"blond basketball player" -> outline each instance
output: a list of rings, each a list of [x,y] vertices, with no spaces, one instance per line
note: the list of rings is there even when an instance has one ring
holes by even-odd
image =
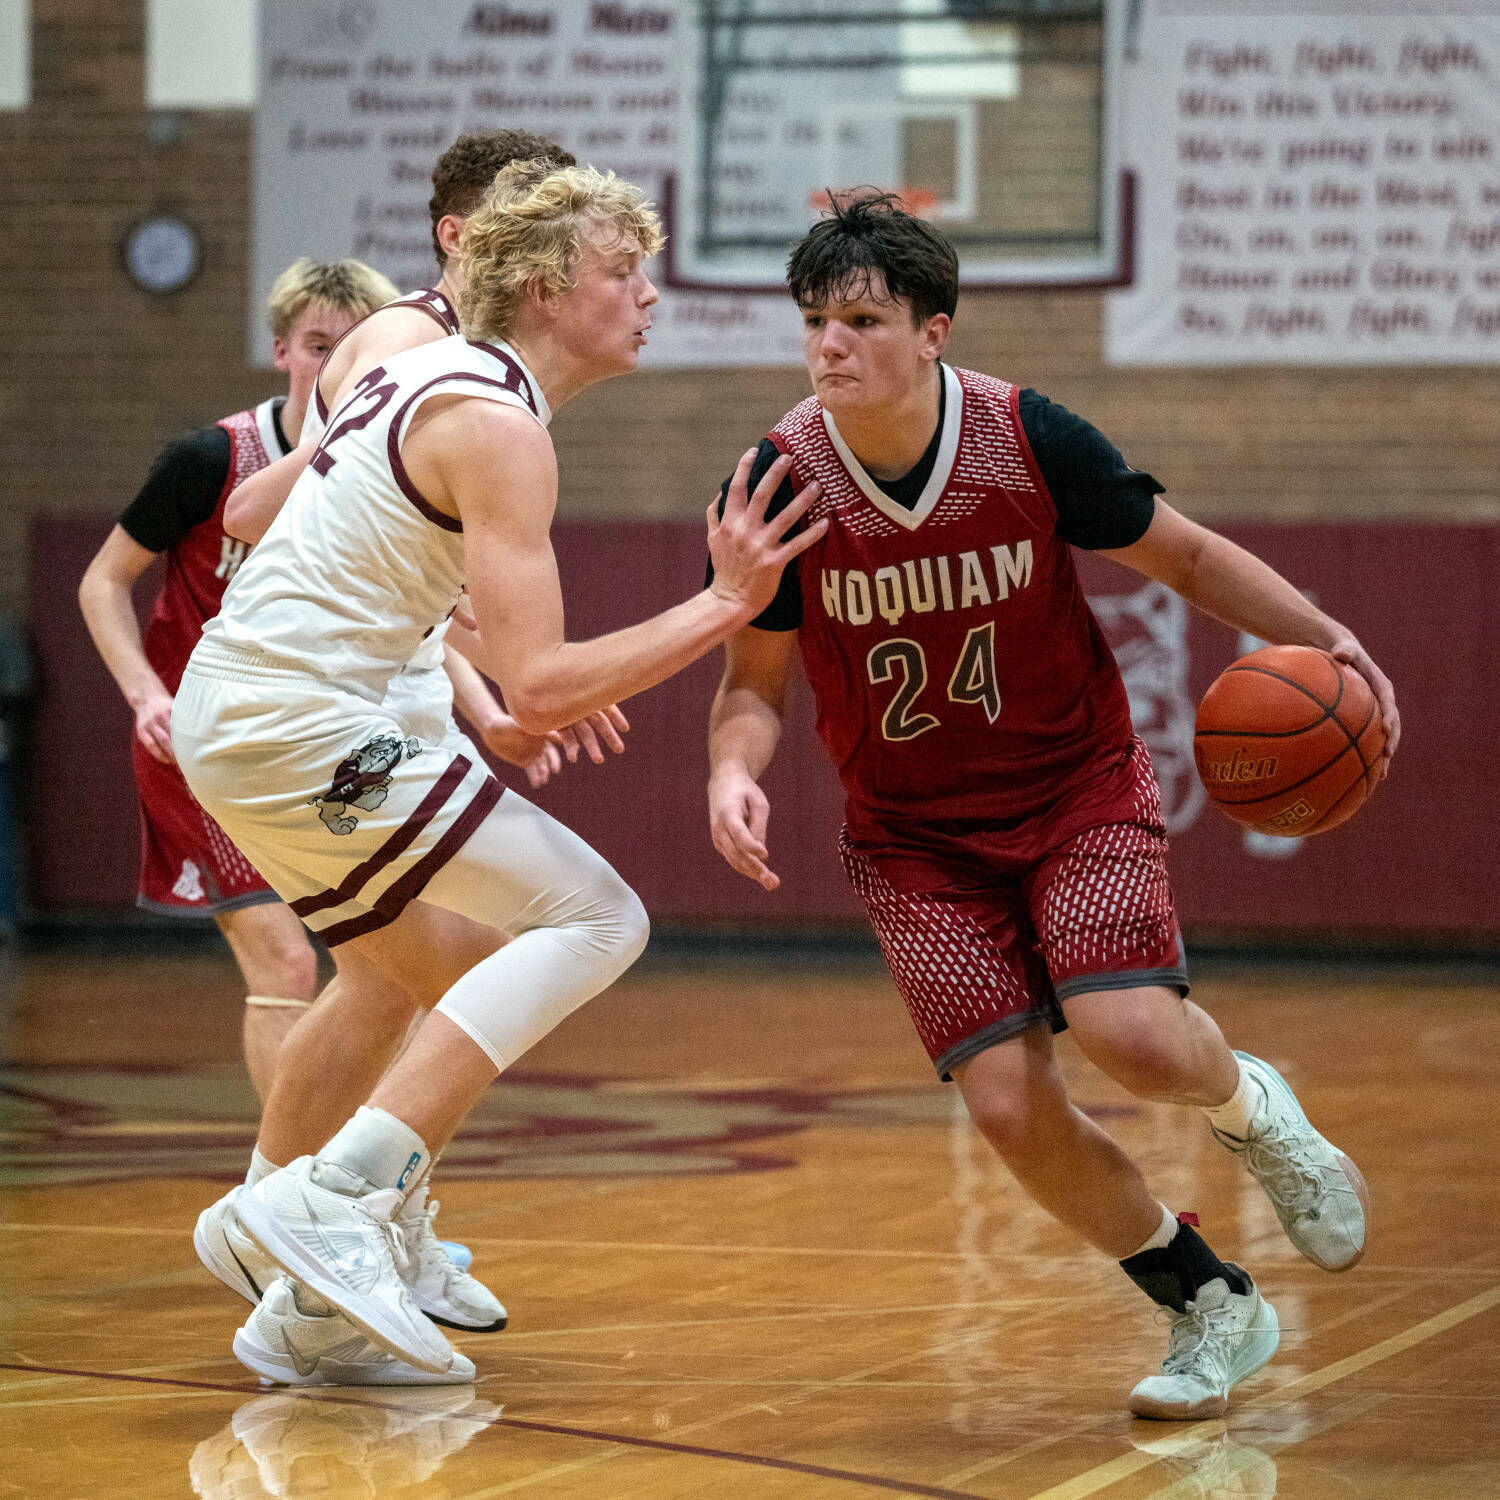
[[[416,1013],[435,1004],[456,977],[499,945],[493,930],[450,914],[435,959],[395,945],[381,952],[379,967],[348,956],[312,1012],[286,1040],[275,1085],[267,1097],[246,1183],[322,1145],[367,1093],[393,1056]],[[252,475],[227,499],[224,525],[245,542],[258,541],[318,447],[329,411],[382,358],[456,333],[455,302],[461,282],[456,253],[464,216],[476,206],[502,166],[520,158],[572,164],[573,158],[545,139],[524,131],[498,130],[460,136],[433,169],[432,235],[442,275],[435,287],[393,298],[345,331],[321,361],[296,450]],[[429,634],[388,686],[384,706],[406,733],[483,764],[453,718],[456,705],[492,753],[524,769],[532,786],[541,785],[584,748],[596,763],[604,758],[601,744],[619,753],[626,722],[618,710],[547,736],[530,735],[505,714],[476,670],[459,653],[444,649],[445,622]],[[293,1384],[390,1382],[403,1376],[401,1366],[303,1289],[284,1288],[262,1305],[237,1343],[237,1352],[262,1376]],[[437,1239],[426,1180],[408,1196],[400,1223],[412,1293],[430,1318],[467,1331],[494,1331],[506,1325],[506,1308],[468,1270],[471,1258],[464,1247]],[[280,1272],[237,1228],[232,1206],[236,1189],[205,1210],[195,1226],[194,1245],[204,1266],[238,1294],[257,1304]],[[287,1353],[292,1346],[304,1352],[300,1364]]]
[[[494,674],[519,725],[537,735],[578,720],[672,675],[738,630],[772,598],[783,565],[822,536],[822,523],[784,540],[817,495],[811,486],[770,524],[764,507],[786,471],[778,464],[750,497],[747,454],[720,518],[709,519],[715,584],[653,619],[586,643],[568,643],[549,529],[556,499],[556,464],[546,427],[555,409],[592,384],[636,368],[656,294],[641,265],[661,244],[659,225],[637,190],[607,174],[533,163],[508,167],[465,227],[464,337],[416,348],[370,370],[335,411],[308,470],[238,578],[187,667],[173,741],[190,786],[249,850],[273,885],[340,956],[375,963],[391,944],[429,955],[453,913],[512,937],[456,981],[364,1105],[320,1151],[264,1178],[235,1201],[240,1224],[263,1250],[410,1369],[448,1380],[473,1372],[422,1314],[398,1268],[393,1227],[407,1194],[498,1073],[634,961],[648,930],[640,901],[589,846],[446,745],[417,739],[383,707],[390,681],[468,589]]]

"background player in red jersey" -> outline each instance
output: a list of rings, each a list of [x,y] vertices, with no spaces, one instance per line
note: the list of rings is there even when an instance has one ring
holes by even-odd
[[[388,279],[354,259],[320,264],[304,258],[277,278],[267,303],[276,367],[289,375],[289,392],[174,441],[159,456],[144,486],[122,515],[83,576],[78,599],[93,641],[136,716],[132,751],[141,812],[142,856],[138,905],[175,915],[212,916],[229,944],[248,989],[243,1044],[251,1079],[263,1100],[268,1092],[280,1042],[316,992],[316,958],[300,923],[194,799],[175,763],[169,734],[173,699],[187,659],[249,549],[223,529],[224,502],[237,483],[293,448],[321,362],[344,331],[398,293]],[[162,553],[167,559],[163,585],[143,634],[130,597],[138,579]]]
[[[504,940],[495,930],[452,913],[432,914],[444,929],[427,952],[395,940],[380,945],[378,963],[344,951],[337,975],[281,1050],[275,1086],[266,1098],[245,1185],[252,1186],[277,1167],[318,1149],[358,1105],[395,1055],[413,1019]],[[247,542],[258,542],[275,519],[325,433],[325,420],[367,373],[393,356],[458,333],[456,303],[464,284],[457,254],[465,218],[479,203],[500,169],[516,159],[571,166],[574,157],[532,132],[504,129],[463,134],[435,161],[429,210],[440,274],[435,286],[394,299],[348,330],[326,357],[312,386],[308,416],[296,450],[246,478],[225,504],[225,528]],[[503,710],[479,672],[447,643],[442,629],[427,637],[414,659],[391,681],[384,707],[411,735],[480,759],[453,721],[455,705],[490,752],[525,769],[531,785],[540,786],[583,749],[598,764],[606,747],[621,753],[627,722],[617,708],[549,735],[529,735]],[[203,1210],[193,1240],[201,1260],[226,1286],[257,1303],[256,1340],[263,1350],[293,1343],[341,1350],[353,1329],[300,1288],[260,1301],[281,1272],[239,1228],[234,1212],[237,1188]],[[422,1180],[407,1197],[400,1220],[416,1294],[431,1317],[471,1331],[504,1328],[508,1316],[502,1303],[466,1272],[472,1260],[464,1247],[436,1239],[429,1179]],[[370,1345],[357,1361],[337,1360],[339,1380],[382,1384],[417,1377]],[[329,1378],[321,1366],[300,1380],[310,1384]]]
[[[794,459],[779,505],[796,485],[822,485],[807,520],[828,519],[827,536],[788,568],[774,605],[728,642],[726,671],[711,712],[709,805],[714,844],[734,868],[774,890],[766,843],[769,803],[756,781],[775,752],[791,655],[799,648],[817,703],[819,729],[847,791],[841,858],[873,921],[890,969],[941,1077],[955,1079],[976,1124],[1037,1203],[1114,1259],[1173,1319],[1163,1371],[1136,1386],[1129,1405],[1138,1416],[1193,1419],[1224,1411],[1229,1390],[1275,1354],[1278,1323],[1253,1282],[1151,1194],[1138,1167],[1065,1095],[1051,1036],[1067,1024],[1086,1057],[1139,1097],[1204,1107],[1216,1135],[1262,1183],[1297,1250],[1328,1270],[1350,1267],[1365,1248],[1364,1189],[1356,1168],[1313,1129],[1282,1079],[1262,1061],[1230,1051],[1214,1021],[1190,1001],[1156,785],[1144,745],[1133,736],[1119,671],[1077,581],[1069,544],[1097,550],[1169,586],[1215,618],[1270,642],[1316,645],[1355,665],[1376,690],[1392,753],[1400,733],[1391,686],[1354,638],[1259,560],[1156,500],[1162,485],[1129,467],[1097,430],[1034,392],[941,363],[957,296],[957,258],[944,238],[887,196],[840,204],[793,251],[787,280],[805,321],[805,356],[814,391],[763,441],[750,483],[781,454]]]

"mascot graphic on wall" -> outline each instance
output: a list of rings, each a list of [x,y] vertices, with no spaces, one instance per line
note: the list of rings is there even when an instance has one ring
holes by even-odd
[[[1188,686],[1187,606],[1180,596],[1159,582],[1151,581],[1131,594],[1094,596],[1090,600],[1120,667],[1135,731],[1147,744],[1161,790],[1164,821],[1169,834],[1177,834],[1191,826],[1206,803],[1206,795],[1194,768],[1193,747],[1195,708]]]
[[[422,752],[421,742],[413,738],[403,740],[395,734],[385,733],[376,736],[354,750],[338,764],[330,790],[309,802],[319,808],[319,818],[333,834],[341,836],[351,834],[359,822],[350,809],[372,811],[382,806],[388,795],[394,770],[403,758],[412,759]]]

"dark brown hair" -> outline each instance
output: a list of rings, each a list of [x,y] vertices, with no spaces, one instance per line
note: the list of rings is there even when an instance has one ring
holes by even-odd
[[[907,211],[896,194],[857,190],[840,196],[830,193],[830,212],[810,229],[792,252],[787,265],[787,285],[799,307],[819,306],[832,299],[853,301],[869,292],[871,274],[881,272],[889,298],[906,300],[916,325],[939,313],[953,315],[958,295],[958,259],[952,244],[930,224]]]
[[[512,161],[538,159],[558,168],[577,165],[575,157],[544,136],[517,129],[499,129],[460,135],[436,162],[432,174],[434,191],[429,203],[433,246],[439,266],[445,266],[448,259],[438,240],[437,225],[444,216],[466,217],[479,205],[498,172]]]

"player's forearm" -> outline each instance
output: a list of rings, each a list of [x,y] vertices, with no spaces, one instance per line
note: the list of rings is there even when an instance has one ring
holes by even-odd
[[[79,603],[84,620],[98,652],[128,703],[134,708],[150,697],[167,693],[164,685],[144,654],[139,626],[128,587],[114,579],[89,573],[79,586]]]
[[[452,645],[450,628],[450,637],[444,652],[444,667],[453,686],[455,707],[481,735],[500,726],[507,718],[493,694],[483,680],[478,670]]]
[[[723,599],[707,588],[694,597],[642,623],[590,641],[564,642],[521,663],[496,664],[507,710],[525,730],[539,734],[558,729],[655,686],[693,662],[749,622],[746,607]],[[488,630],[481,612],[481,635]]]
[[[1174,585],[1189,603],[1231,627],[1276,645],[1308,645],[1326,650],[1352,634],[1307,600],[1292,584],[1259,559],[1222,536],[1210,532],[1181,582]]]
[[[773,758],[782,730],[781,706],[770,702],[753,688],[726,682],[719,687],[710,713],[709,728],[710,780],[721,774],[742,773],[757,781]]]
[[[224,515],[224,528],[231,536],[253,545],[261,540],[289,496],[313,449],[309,448],[305,454],[301,448],[249,476],[232,491],[226,503]]]

